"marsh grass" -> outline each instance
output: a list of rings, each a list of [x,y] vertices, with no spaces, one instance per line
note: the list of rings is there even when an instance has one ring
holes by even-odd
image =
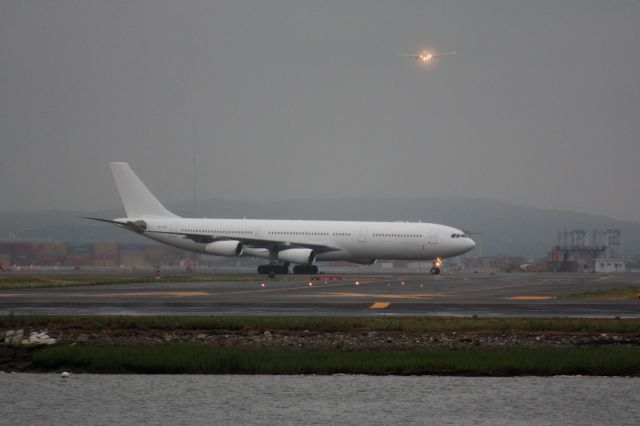
[[[41,327],[100,329],[108,328],[117,329],[195,330],[233,330],[237,331],[260,330],[278,330],[328,332],[356,332],[379,331],[417,332],[571,332],[596,333],[623,333],[640,334],[640,319],[592,318],[528,318],[496,317],[488,318],[466,317],[251,317],[229,316],[193,317],[183,316],[34,316],[10,315],[0,317],[0,328]]]
[[[67,370],[92,373],[190,374],[339,374],[400,375],[457,375],[506,376],[529,375],[543,376],[554,375],[597,375],[640,376],[640,349],[627,347],[563,349],[551,348],[497,351],[493,350],[378,351],[328,352],[245,351],[190,345],[166,345],[153,347],[136,347],[53,346],[34,352],[33,363],[37,368],[50,371]]]

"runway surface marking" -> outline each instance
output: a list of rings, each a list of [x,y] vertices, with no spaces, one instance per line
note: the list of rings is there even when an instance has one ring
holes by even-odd
[[[595,281],[605,281],[612,277],[610,276],[602,276],[604,277],[600,277],[594,280]]]
[[[509,290],[512,289],[535,286],[537,284],[534,280],[533,282],[513,284],[498,285],[493,287],[484,287],[460,290],[455,290],[444,293],[441,294],[444,296],[454,296],[468,294],[480,293],[485,294],[491,291]],[[543,283],[547,283],[551,282],[561,286],[564,284],[571,284],[572,288],[579,287],[590,286],[597,281],[601,281],[601,278],[592,279],[591,281],[580,283],[567,283],[567,280],[563,278],[561,279],[544,279],[540,281]],[[548,291],[551,289],[541,289],[541,291]],[[562,287],[557,288],[561,289]]]
[[[367,297],[376,298],[399,299],[428,299],[440,296],[439,294],[431,294],[427,293],[421,294],[390,294],[368,293],[360,293],[338,292],[331,293],[327,293],[319,295],[318,296],[324,297],[328,296],[339,297]]]
[[[110,293],[100,293],[96,291],[66,293],[53,291],[37,292],[27,291],[23,293],[0,293],[0,297],[26,297],[30,298],[51,297],[76,297],[80,298],[85,297],[115,297],[138,296],[152,296],[197,297],[209,296],[213,297],[235,295],[262,293],[285,292],[296,290],[306,290],[310,288],[315,288],[307,285],[297,286],[301,283],[292,282],[292,284],[299,284],[295,286],[286,286],[274,288],[269,288],[269,281],[266,282],[267,288],[261,287],[233,291],[199,292],[180,291],[176,292],[146,291]],[[344,287],[352,284],[344,282],[334,282],[326,284],[319,284],[315,287],[321,288]],[[360,281],[359,285],[375,283],[379,281],[372,280],[370,281]],[[97,286],[91,286],[90,288],[98,291],[103,289]]]
[[[148,296],[183,297],[202,297],[211,295],[211,293],[204,292],[188,291],[148,291],[144,292],[130,292],[108,293],[93,293],[89,292],[85,293],[78,292],[72,293],[0,293],[0,297],[19,297],[38,298],[43,297],[56,298],[72,298],[101,297],[144,297]]]
[[[385,309],[389,307],[391,303],[387,302],[375,302],[369,307],[372,309]]]
[[[128,292],[112,293],[96,294],[95,297],[139,297],[154,296],[179,297],[199,297],[208,296],[211,294],[206,292],[190,291],[149,291],[147,292]]]
[[[514,300],[523,300],[527,301],[544,300],[552,300],[557,298],[553,296],[512,296],[514,297],[509,297],[505,299]]]

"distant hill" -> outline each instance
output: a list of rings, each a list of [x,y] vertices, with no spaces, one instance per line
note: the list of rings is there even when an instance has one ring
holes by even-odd
[[[362,199],[294,200],[274,202],[248,202],[221,200],[200,201],[197,206],[197,217],[289,219],[362,220],[401,220],[431,222],[446,224],[475,232],[481,232],[482,254],[486,256],[508,255],[535,258],[544,256],[556,242],[558,230],[563,227],[569,228],[582,227],[590,234],[592,229],[620,228],[622,232],[625,256],[640,257],[640,223],[616,220],[606,217],[573,212],[536,208],[482,199],[440,198],[416,199]],[[138,242],[145,241],[140,237],[108,225],[77,218],[84,215],[110,218],[122,216],[123,210],[96,212],[35,211],[15,213],[0,213],[0,240],[16,239],[68,241],[101,241]],[[178,215],[192,216],[191,203],[180,203],[167,206]]]

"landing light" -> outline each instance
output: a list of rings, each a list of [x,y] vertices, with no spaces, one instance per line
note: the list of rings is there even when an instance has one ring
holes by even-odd
[[[359,281],[356,281],[355,284],[357,286],[359,286],[360,282],[359,284]]]
[[[308,284],[309,287],[312,287],[313,285],[312,281],[311,283],[310,281]]]
[[[266,285],[263,281],[260,285],[262,288],[266,287]]]

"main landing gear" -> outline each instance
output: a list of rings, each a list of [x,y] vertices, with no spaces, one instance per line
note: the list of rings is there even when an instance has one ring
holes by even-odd
[[[318,267],[314,265],[297,265],[293,267],[293,270],[294,274],[317,274],[318,272]]]
[[[267,274],[270,278],[274,278],[278,274],[285,275],[289,273],[289,263],[285,263],[281,265],[275,264],[270,264],[262,265],[258,266],[257,270],[258,274]]]
[[[442,263],[443,263],[442,259],[438,257],[439,258],[434,259],[432,264],[433,264],[432,268],[431,268],[430,272],[432,275],[436,275],[440,274],[441,270]]]
[[[277,264],[267,264],[258,266],[257,270],[258,274],[262,274],[269,275],[270,278],[274,278],[276,274],[285,275],[289,273],[289,262],[281,265]],[[314,265],[295,265],[293,268],[293,274],[318,274],[318,267]]]

